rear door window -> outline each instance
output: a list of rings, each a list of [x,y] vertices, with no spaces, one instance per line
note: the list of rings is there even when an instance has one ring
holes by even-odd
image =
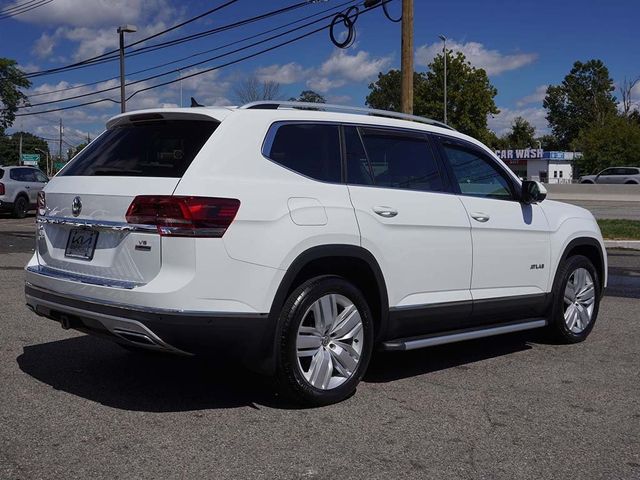
[[[163,120],[136,123],[117,126],[108,130],[82,150],[75,158],[59,175],[63,176],[127,176],[180,178],[219,124],[215,121],[197,120]]]
[[[341,164],[339,126],[329,124],[295,123],[281,123],[272,127],[265,143],[263,154],[268,158],[276,163],[301,174],[314,179],[327,182],[341,182]]]
[[[373,174],[375,186],[379,186],[412,190],[436,192],[444,191],[446,187],[441,174],[436,157],[426,137],[421,134],[387,129],[371,128],[362,128],[361,132],[363,141]]]
[[[24,182],[35,182],[34,170],[29,168],[15,168],[10,170],[10,177],[12,180]]]

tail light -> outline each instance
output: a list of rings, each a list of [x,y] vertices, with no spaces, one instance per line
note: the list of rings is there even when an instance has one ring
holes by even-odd
[[[236,199],[201,197],[167,196],[152,196],[145,195],[135,197],[128,209],[126,215],[127,223],[150,225],[156,226],[161,236],[213,237],[218,238],[222,237],[234,219],[240,206],[240,201]]]
[[[3,183],[0,183],[0,195],[4,195],[5,193],[5,187]]]
[[[40,216],[44,216],[46,213],[46,203],[45,192],[43,191],[38,191],[37,196],[37,215]]]

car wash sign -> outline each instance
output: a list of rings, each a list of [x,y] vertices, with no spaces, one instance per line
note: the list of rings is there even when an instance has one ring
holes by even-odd
[[[542,159],[544,153],[543,149],[535,148],[527,148],[525,149],[520,149],[498,150],[495,151],[496,155],[503,160],[507,161],[512,160],[512,161],[521,160],[538,159]]]

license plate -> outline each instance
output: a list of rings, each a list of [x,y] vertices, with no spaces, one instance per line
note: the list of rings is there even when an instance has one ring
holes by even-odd
[[[85,229],[72,229],[69,234],[65,252],[66,257],[76,258],[86,260],[90,260],[93,258],[98,235],[97,231]]]

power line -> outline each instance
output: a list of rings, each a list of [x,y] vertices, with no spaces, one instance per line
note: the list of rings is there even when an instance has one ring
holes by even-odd
[[[10,18],[32,10],[39,7],[43,6],[52,2],[54,0],[38,0],[37,2],[31,5],[22,8],[17,10],[14,10],[9,13],[4,14],[0,13],[0,20]]]
[[[239,0],[228,0],[228,1],[214,8],[164,30],[143,38],[126,46],[127,48],[144,42],[174,30],[227,7],[237,2]],[[29,78],[41,76],[64,71],[73,67],[89,64],[108,56],[112,56],[109,58],[117,58],[118,48],[104,53],[66,66],[53,68],[35,72],[31,72],[25,75]],[[46,1],[54,1],[52,0],[43,0]]]
[[[11,7],[7,7],[0,10],[0,15],[3,15],[17,9],[23,8],[28,5],[42,1],[43,0],[29,0],[29,1],[18,4]]]
[[[273,35],[267,38],[213,57],[211,57],[185,66],[181,69],[187,69],[196,67],[201,65],[259,45],[265,42],[271,41],[297,31],[318,23],[333,16],[333,14],[329,14],[318,19],[304,24],[298,27],[291,29],[279,34]],[[53,104],[76,99],[83,98],[111,91],[118,90],[120,86],[114,86],[97,90],[93,92],[75,95],[74,96],[32,104],[28,107],[20,107],[27,108]],[[174,74],[175,70],[165,72],[133,81],[126,84],[127,87],[169,75]],[[190,78],[192,74],[181,78]],[[237,43],[233,41],[230,45]]]
[[[314,0],[306,0],[301,2],[236,22],[164,42],[159,43],[136,49],[127,52],[127,57],[135,56],[151,52],[208,36],[242,26],[296,9],[314,3]],[[114,50],[92,58],[74,64],[38,72],[32,72],[25,75],[29,78],[48,75],[90,67],[107,63],[114,61],[119,58],[119,54],[113,54],[119,50]],[[143,42],[149,38],[145,38],[129,45],[124,48],[128,48]]]
[[[288,40],[229,62],[222,64],[176,79],[164,82],[138,90],[132,93],[127,99],[128,100],[139,93],[171,84],[181,81],[185,79],[197,76],[232,65],[257,56],[274,50],[310,36],[331,27],[331,23],[323,26]],[[24,116],[61,111],[84,106],[100,103],[106,101],[110,101],[118,103],[112,99],[105,98],[79,104],[36,112],[32,112],[17,114],[15,116]],[[297,28],[273,37],[267,40],[279,37],[326,19],[328,17],[324,17],[320,19]],[[129,85],[137,84],[152,78],[157,78],[174,72],[169,72],[126,84]],[[362,13],[365,13],[377,7],[375,6],[363,9]],[[213,58],[218,58],[235,52],[235,51]],[[208,59],[198,63],[200,64],[212,60]],[[383,0],[384,4],[393,0]],[[250,46],[236,50],[239,51],[250,47]]]
[[[161,68],[167,66],[176,64],[189,59],[226,48],[232,45],[239,44],[276,31],[318,16],[333,10],[339,9],[349,4],[356,2],[358,0],[349,0],[340,4],[310,15],[305,16],[296,20],[289,22],[273,28],[241,39],[236,41],[227,43],[217,47],[194,53],[184,57],[132,72],[128,76],[132,76]],[[78,89],[92,86],[112,80],[116,80],[120,77],[117,76],[75,86],[27,95],[29,99],[40,96],[49,95]],[[173,70],[183,70],[189,67],[180,67]]]

